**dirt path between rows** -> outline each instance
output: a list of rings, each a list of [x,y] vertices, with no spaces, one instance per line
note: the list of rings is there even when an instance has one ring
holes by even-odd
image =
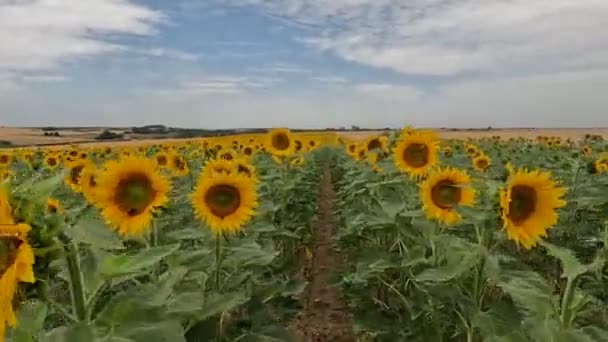
[[[356,341],[353,331],[353,323],[351,314],[341,298],[339,290],[329,284],[340,266],[340,258],[334,249],[333,242],[334,219],[333,218],[335,194],[331,181],[331,173],[328,165],[325,170],[321,180],[319,202],[319,210],[317,220],[313,228],[313,243],[312,258],[305,267],[309,269],[304,272],[309,283],[302,295],[303,310],[296,319],[295,331],[299,342],[352,342]]]

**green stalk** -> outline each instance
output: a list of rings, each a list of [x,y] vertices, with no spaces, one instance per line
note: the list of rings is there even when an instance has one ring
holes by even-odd
[[[221,270],[221,261],[222,263],[221,254],[221,237],[222,239],[221,233],[216,234],[215,255],[216,266],[215,279],[215,283],[217,291],[221,292],[220,286]],[[221,342],[223,339],[223,312],[219,318],[217,323],[216,330],[216,342]]]
[[[579,276],[572,278],[568,278],[566,288],[562,299],[561,312],[560,320],[562,329],[567,330],[571,328],[572,314],[573,314],[571,304],[573,300],[577,282]]]
[[[66,260],[69,274],[73,307],[76,317],[79,322],[87,322],[87,314],[83,275],[80,266],[80,259],[77,245],[73,242],[68,242],[65,247],[66,249]]]

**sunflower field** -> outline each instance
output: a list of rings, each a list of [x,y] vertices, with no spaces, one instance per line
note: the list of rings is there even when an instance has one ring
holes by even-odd
[[[608,143],[600,137],[587,137],[580,141],[563,140],[558,137],[506,140],[495,137],[464,141],[440,139],[435,132],[409,128],[359,140],[335,133],[295,133],[285,129],[271,129],[267,134],[230,136],[128,145],[91,145],[0,149],[0,336],[11,342],[64,341],[152,342],[245,341],[608,341]],[[326,287],[337,290],[336,299],[348,314],[348,333],[317,335],[299,331],[331,326],[337,315],[316,294],[328,295]],[[328,240],[319,239],[316,227],[328,212],[332,217]],[[317,314],[316,320],[306,321],[303,307]],[[336,255],[321,254],[322,245],[329,245]],[[325,283],[315,285],[321,274]],[[330,258],[340,262],[322,264]]]

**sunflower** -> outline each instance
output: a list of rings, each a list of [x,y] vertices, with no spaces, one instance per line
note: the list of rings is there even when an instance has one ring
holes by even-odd
[[[473,168],[479,171],[485,171],[491,164],[491,159],[486,155],[482,153],[472,159]]]
[[[242,151],[244,155],[248,157],[253,155],[254,150],[252,146],[245,146]]]
[[[46,211],[49,213],[53,214],[62,213],[63,211],[59,201],[57,199],[49,197],[47,200],[46,205]]]
[[[394,163],[401,171],[408,174],[414,178],[425,176],[438,162],[437,153],[439,146],[439,142],[435,134],[431,132],[423,132],[417,131],[409,134],[401,136],[394,149]]]
[[[74,191],[81,192],[80,181],[81,175],[83,171],[87,168],[92,167],[93,164],[87,160],[75,160],[77,161],[70,162],[68,166],[69,168],[69,172],[65,179],[66,184],[68,184]]]
[[[60,157],[54,154],[47,154],[44,159],[44,163],[48,168],[52,170],[60,164]]]
[[[229,175],[223,174],[217,174],[209,176],[202,173],[191,197],[192,204],[197,218],[205,222],[212,231],[216,234],[220,234],[224,232],[236,232],[251,219],[258,204],[255,185],[248,177],[238,174]]]
[[[386,146],[388,141],[386,137],[380,136],[378,137],[372,137],[368,139],[365,145],[367,149],[368,152],[374,152],[372,151],[378,152],[378,151],[382,152],[386,150],[387,148]]]
[[[449,146],[445,146],[447,147],[444,147],[442,151],[443,151],[443,155],[448,158],[452,156],[453,152],[451,147]]]
[[[4,170],[0,170],[0,182],[10,179],[13,176],[13,172],[10,170],[6,169]]]
[[[546,236],[547,230],[557,223],[558,217],[556,210],[567,204],[562,198],[566,194],[566,189],[558,186],[551,178],[550,172],[530,171],[521,169],[517,171],[511,170],[507,185],[501,192],[500,197],[501,214],[503,222],[503,228],[506,232],[509,239],[514,240],[518,245],[522,245],[527,249],[534,247],[541,238]]]
[[[231,161],[235,159],[237,155],[236,151],[229,149],[223,148],[217,152],[216,157],[218,159],[229,161]]]
[[[478,154],[479,152],[477,146],[476,146],[472,144],[466,144],[465,146],[465,150],[468,156],[472,157]]]
[[[295,166],[299,166],[303,165],[304,161],[304,160],[301,156],[297,156],[299,157],[293,159],[290,163],[291,165]]]
[[[582,151],[583,155],[588,156],[592,153],[592,149],[589,145],[585,145],[584,147],[583,145]]]
[[[27,240],[27,235],[31,228],[26,224],[15,224],[11,212],[11,208],[8,202],[8,197],[4,189],[0,187],[0,247],[2,247],[0,266],[1,271],[0,280],[0,337],[4,338],[6,330],[6,326],[15,327],[17,323],[16,317],[13,306],[13,302],[16,291],[20,282],[35,283],[35,278],[33,270],[34,258],[34,254],[32,249]]]
[[[235,168],[237,174],[241,174],[244,175],[252,180],[257,183],[258,182],[256,174],[256,170],[254,166],[247,161],[246,159],[242,158],[241,158],[234,161]]]
[[[216,174],[233,174],[235,171],[235,166],[234,161],[230,161],[218,159],[211,159],[206,162],[203,169],[202,174],[209,176]]]
[[[160,168],[166,168],[169,166],[170,160],[169,162],[169,157],[167,153],[162,151],[158,151],[154,156],[154,160],[156,161],[156,165]]]
[[[294,140],[295,152],[300,152],[303,148],[303,144],[301,140],[296,139]]]
[[[188,174],[189,172],[189,168],[187,163],[185,159],[178,154],[173,154],[170,158],[170,168],[175,175],[179,176],[183,176]]]
[[[100,171],[91,165],[91,167],[86,167],[82,172],[80,176],[80,185],[82,193],[87,201],[93,205],[96,201],[96,194],[98,190],[98,178],[100,174]]]
[[[447,167],[449,168],[440,169],[430,174],[428,178],[420,184],[420,196],[423,204],[423,208],[428,218],[433,219],[448,225],[457,223],[461,217],[455,210],[458,206],[473,206],[475,198],[475,193],[473,189],[470,185],[470,177],[463,171]]]
[[[347,153],[351,156],[355,156],[357,152],[357,147],[358,149],[357,143],[353,142],[350,142],[346,147]]]
[[[312,138],[308,140],[307,147],[308,150],[311,151],[317,148],[320,144],[320,143],[317,139],[313,138]]]
[[[156,164],[153,160],[140,157],[127,157],[119,160],[108,161],[104,166],[105,172],[100,175],[98,182],[98,190],[95,197],[97,206],[102,210],[102,214],[108,223],[122,235],[140,236],[149,225],[154,212],[168,201],[167,195],[170,189],[170,182],[159,174],[155,169]]]
[[[12,154],[7,151],[1,151],[0,154],[0,168],[6,167],[6,166],[10,165],[10,164],[12,160]]]
[[[268,133],[267,144],[271,153],[277,156],[287,156],[292,155],[295,149],[295,145],[291,134],[289,130],[284,128],[277,128],[273,129]]]

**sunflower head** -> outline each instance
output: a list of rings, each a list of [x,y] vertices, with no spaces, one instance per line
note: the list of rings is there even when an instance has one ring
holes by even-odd
[[[57,199],[50,197],[47,199],[46,206],[46,210],[48,213],[55,214],[59,214],[63,212],[63,208],[61,207],[60,203]]]
[[[86,168],[92,167],[92,163],[85,159],[86,160],[77,160],[69,163],[69,172],[65,179],[66,184],[67,184],[75,191],[80,191],[81,189],[80,184],[81,176],[83,172]]]
[[[0,151],[0,168],[3,167],[7,166],[11,163],[12,159],[12,154],[7,151]]]
[[[475,169],[479,171],[485,171],[491,164],[491,162],[490,158],[486,155],[482,153],[477,156],[473,158],[472,162]]]
[[[387,141],[386,137],[378,136],[380,137],[372,137],[368,139],[366,143],[366,147],[368,152],[376,151],[376,152],[380,151],[384,151],[386,148]]]
[[[255,167],[246,160],[242,158],[241,159],[235,160],[234,164],[235,166],[235,170],[237,174],[241,174],[257,182],[256,172]]]
[[[60,157],[54,154],[49,154],[51,155],[47,155],[44,160],[45,165],[50,169],[54,169],[56,167],[60,164]]]
[[[154,160],[156,161],[157,166],[161,168],[165,168],[169,166],[169,157],[167,154],[167,153],[160,151],[161,152],[157,152],[154,156]]]
[[[234,232],[238,230],[251,219],[258,204],[255,185],[250,178],[240,174],[217,174],[210,176],[202,174],[194,191],[191,195],[191,200],[196,216],[207,224],[210,229],[216,234],[220,234],[224,232]]]
[[[401,136],[394,149],[394,161],[396,166],[403,172],[408,174],[414,178],[420,177],[425,175],[438,163],[437,153],[439,146],[439,141],[433,132],[420,132],[416,131],[407,135]]]
[[[566,189],[558,186],[552,179],[550,172],[530,171],[520,169],[511,173],[506,186],[501,192],[501,199],[500,203],[502,213],[503,227],[507,234],[508,238],[527,249],[534,247],[540,239],[546,236],[547,230],[557,223],[558,218],[557,209],[563,207],[567,203],[561,198],[566,194]]]
[[[592,149],[589,145],[585,145],[584,147],[583,145],[582,151],[583,155],[587,156],[591,155],[592,151]]]
[[[289,130],[284,128],[277,128],[271,130],[268,134],[268,140],[267,145],[270,151],[273,155],[282,156],[288,156],[292,154],[295,149],[295,144],[291,134]]]
[[[253,151],[253,147],[249,146],[245,146],[243,149],[243,154],[248,157],[253,155],[254,149]]]
[[[453,151],[451,147],[449,146],[447,146],[443,148],[443,155],[448,158],[452,157],[453,153]]]
[[[188,165],[186,161],[183,157],[178,154],[173,154],[170,159],[171,159],[170,166],[171,170],[177,175],[181,176],[186,175],[189,173],[189,169]]]
[[[209,176],[216,174],[233,174],[235,171],[235,165],[234,161],[230,161],[219,159],[211,159],[213,160],[208,160],[205,164],[203,169],[202,174]]]
[[[170,182],[156,172],[154,160],[138,157],[127,157],[117,160],[108,162],[103,166],[106,171],[99,175],[98,188],[95,194],[95,202],[102,210],[102,214],[107,221],[123,235],[139,236],[146,230],[150,223],[153,213],[168,201],[167,195],[170,189]]]
[[[452,168],[444,168],[432,172],[427,179],[420,184],[420,194],[423,205],[423,209],[428,217],[449,225],[456,223],[461,219],[460,215],[454,210],[459,206],[470,206],[474,205],[475,195],[474,191],[470,185],[470,177],[463,171]]]

